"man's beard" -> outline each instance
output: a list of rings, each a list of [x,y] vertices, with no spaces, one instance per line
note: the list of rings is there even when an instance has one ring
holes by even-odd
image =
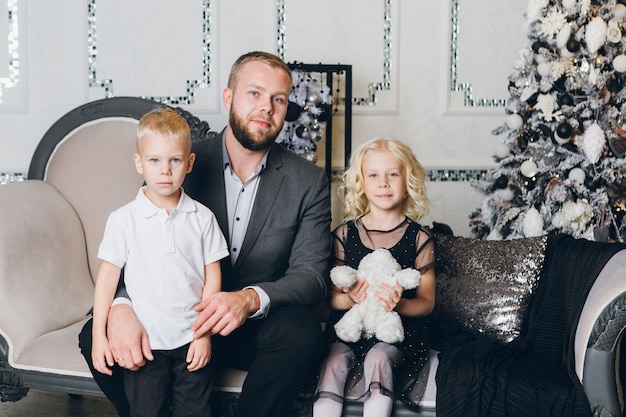
[[[280,133],[280,129],[272,130],[268,131],[267,134],[261,134],[262,136],[256,141],[251,132],[246,127],[242,119],[236,115],[234,111],[231,110],[229,116],[229,124],[235,137],[244,148],[253,151],[259,151],[264,150],[270,147]]]

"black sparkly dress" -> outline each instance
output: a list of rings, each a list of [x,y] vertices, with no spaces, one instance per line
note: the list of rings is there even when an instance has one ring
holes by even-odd
[[[394,345],[400,350],[400,359],[393,370],[393,375],[372,376],[369,386],[365,386],[363,371],[363,364],[367,352],[380,341],[376,338],[364,339],[354,343],[347,343],[338,338],[334,330],[334,325],[346,312],[336,310],[331,312],[325,327],[325,339],[329,347],[338,342],[348,346],[354,353],[354,361],[346,379],[345,397],[365,401],[369,396],[370,388],[376,387],[385,395],[392,396],[401,401],[410,409],[416,409],[425,390],[428,377],[429,344],[427,327],[429,318],[401,317],[404,326],[405,340]],[[359,220],[341,225],[333,232],[335,261],[335,265],[344,264],[356,269],[364,256],[379,248],[387,248],[403,268],[414,268],[423,273],[433,268],[435,260],[433,239],[431,234],[420,225],[407,218],[401,224],[390,230],[383,231],[366,229]],[[321,373],[319,381],[317,396],[322,397],[334,398],[338,401],[344,401],[332,393],[323,391],[324,379],[334,377]],[[417,290],[408,290],[403,292],[402,298],[414,298]]]

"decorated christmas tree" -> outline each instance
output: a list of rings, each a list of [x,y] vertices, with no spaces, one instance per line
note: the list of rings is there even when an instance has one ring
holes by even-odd
[[[594,240],[626,241],[626,93],[626,40],[623,36],[626,14],[626,0],[529,0],[527,12],[529,46],[521,51],[509,79],[509,92],[504,123],[492,132],[499,139],[495,149],[496,168],[489,170],[486,180],[473,184],[488,196],[470,217],[470,225],[476,237],[494,239],[538,236],[554,230]]]

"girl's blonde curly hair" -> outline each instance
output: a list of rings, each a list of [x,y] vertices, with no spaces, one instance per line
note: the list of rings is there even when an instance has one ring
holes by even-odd
[[[365,194],[362,166],[365,156],[371,152],[388,151],[401,162],[404,172],[404,177],[406,181],[407,198],[404,200],[402,210],[404,215],[415,221],[427,214],[429,209],[429,201],[426,193],[425,184],[426,172],[409,147],[398,139],[378,137],[371,140],[359,146],[350,158],[350,165],[342,175],[342,185],[339,189],[345,192],[343,213],[345,221],[356,220],[369,212],[369,202]]]

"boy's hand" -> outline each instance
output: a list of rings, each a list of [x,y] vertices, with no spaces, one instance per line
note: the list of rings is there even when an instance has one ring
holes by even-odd
[[[202,368],[207,365],[211,357],[212,349],[210,336],[204,336],[193,340],[190,344],[186,358],[186,362],[188,363],[187,369],[192,372]]]
[[[104,338],[98,337],[93,338],[92,351],[92,359],[94,367],[98,372],[108,375],[112,375],[112,372],[110,368],[115,364],[112,353],[109,347],[108,339]]]

